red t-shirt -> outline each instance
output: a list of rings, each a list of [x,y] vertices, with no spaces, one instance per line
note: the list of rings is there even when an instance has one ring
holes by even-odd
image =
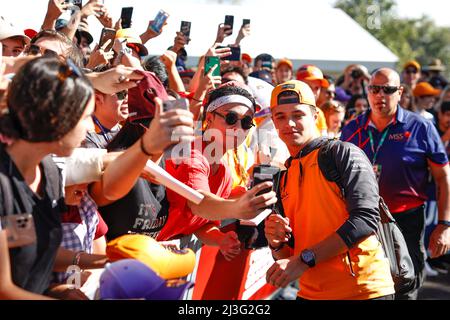
[[[222,198],[228,198],[231,192],[232,186],[232,179],[231,174],[227,166],[221,161],[218,169],[216,173],[212,174],[210,165],[200,150],[192,149],[191,158],[177,166],[170,160],[166,161],[166,171],[182,182],[196,190],[208,191]],[[187,200],[183,197],[169,189],[166,189],[167,197],[170,204],[168,219],[157,238],[158,241],[163,241],[186,235],[192,234],[201,227],[208,223],[213,222],[218,225],[221,224],[217,221],[211,221],[200,217],[193,214],[187,204]]]

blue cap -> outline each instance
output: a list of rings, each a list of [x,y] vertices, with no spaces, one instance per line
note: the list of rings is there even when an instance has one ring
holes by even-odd
[[[158,276],[155,272],[142,262],[134,259],[125,259],[107,265],[100,278],[100,299],[134,299],[157,300],[180,300],[186,291],[193,286],[193,282],[189,282],[180,279],[174,280],[165,280]]]

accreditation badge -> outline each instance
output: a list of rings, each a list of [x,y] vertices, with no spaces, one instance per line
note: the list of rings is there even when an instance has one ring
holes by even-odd
[[[380,178],[382,166],[379,164],[374,164],[373,166],[373,170],[375,174],[377,181],[378,182],[379,182],[379,178]]]

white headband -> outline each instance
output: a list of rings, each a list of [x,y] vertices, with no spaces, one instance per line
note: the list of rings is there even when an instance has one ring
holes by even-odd
[[[238,103],[243,105],[249,108],[250,109],[254,110],[254,106],[252,102],[247,98],[241,95],[227,95],[216,99],[209,104],[207,108],[207,112],[212,112],[223,106],[227,104],[234,103]]]

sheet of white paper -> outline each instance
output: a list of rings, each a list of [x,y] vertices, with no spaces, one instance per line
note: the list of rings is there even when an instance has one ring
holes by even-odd
[[[202,201],[204,197],[202,194],[186,185],[172,176],[170,174],[150,160],[148,160],[146,165],[144,169],[146,171],[151,175],[155,177],[158,182],[192,202],[198,205]]]
[[[266,209],[264,210],[254,218],[253,219],[245,220],[240,220],[240,224],[242,225],[255,226],[259,225],[267,216],[271,214],[273,210],[271,209]]]

